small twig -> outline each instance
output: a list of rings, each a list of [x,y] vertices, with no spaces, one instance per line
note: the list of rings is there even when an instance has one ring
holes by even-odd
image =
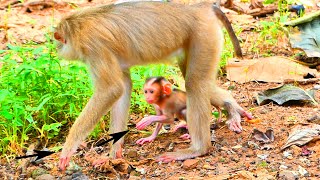
[[[0,6],[0,10],[3,10],[9,8],[9,7],[17,4],[21,4],[20,0],[11,0],[5,3],[1,3]]]
[[[282,83],[287,84],[291,84],[296,83],[302,85],[311,84],[315,83],[320,82],[320,78],[314,78],[310,79],[300,80],[299,81],[292,79],[288,79],[284,80],[284,82]]]

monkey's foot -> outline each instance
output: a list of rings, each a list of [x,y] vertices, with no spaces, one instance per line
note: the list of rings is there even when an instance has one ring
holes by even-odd
[[[61,157],[59,163],[59,169],[63,171],[64,171],[69,164],[70,158],[70,156],[66,156],[68,157]]]
[[[117,143],[113,145],[111,150],[110,153],[109,157],[115,159],[119,158],[122,158],[122,148],[123,144],[121,143],[119,143],[121,144]]]
[[[180,136],[180,138],[184,140],[186,140],[191,139],[191,138],[190,134],[187,133]]]
[[[60,156],[59,165],[59,169],[63,171],[69,166],[70,159],[71,157],[75,152],[75,150],[69,150],[69,153],[68,150],[63,149],[61,154]],[[65,152],[67,151],[68,153]]]
[[[191,149],[193,148],[189,148],[187,149],[180,150],[176,152],[169,152],[162,155],[158,157],[157,157],[156,161],[158,162],[162,162],[167,163],[178,160],[182,160],[194,158],[205,154],[208,152],[204,153],[202,153],[198,151]]]
[[[152,141],[156,138],[152,136],[150,136],[146,138],[142,138],[136,141],[137,144],[142,145],[145,143],[153,142]]]
[[[108,157],[102,157],[98,158],[98,159],[93,161],[92,164],[93,167],[96,168],[100,166],[106,162],[110,160],[110,158]]]
[[[187,123],[184,121],[181,122],[173,128],[173,132],[176,132],[178,129],[183,128],[187,129]]]

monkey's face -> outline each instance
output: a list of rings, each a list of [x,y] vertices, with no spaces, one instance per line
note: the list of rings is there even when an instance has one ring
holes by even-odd
[[[161,86],[159,84],[155,83],[151,85],[148,85],[148,84],[144,86],[144,92],[145,98],[147,102],[147,103],[152,104],[156,104],[159,100],[162,95],[161,90]]]
[[[67,60],[75,60],[80,59],[79,53],[74,53],[77,52],[72,47],[70,43],[70,42],[67,41],[65,37],[63,37],[62,33],[58,33],[58,31],[54,32],[54,37],[57,43],[57,51],[60,57],[62,57]]]

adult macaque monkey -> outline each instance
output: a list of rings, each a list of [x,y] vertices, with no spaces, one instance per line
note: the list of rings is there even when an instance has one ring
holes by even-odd
[[[215,82],[217,69],[224,41],[221,22],[227,29],[236,51],[236,55],[241,56],[240,46],[228,20],[220,9],[207,3],[203,3],[191,6],[180,4],[153,2],[132,2],[98,7],[81,10],[61,20],[54,33],[55,39],[59,41],[58,51],[61,56],[67,59],[78,59],[86,63],[90,68],[95,88],[93,95],[71,128],[61,153],[59,166],[62,170],[66,168],[72,155],[80,144],[94,128],[99,119],[112,107],[110,129],[111,133],[125,130],[130,102],[131,84],[129,70],[130,66],[152,63],[161,63],[164,58],[183,48],[186,58],[179,61],[179,65],[186,82],[188,130],[191,136],[191,147],[180,151],[163,154],[156,160],[166,162],[187,159],[206,154],[211,146],[209,124],[211,107],[210,102],[217,107],[224,107],[228,112],[228,123],[231,130],[238,132],[242,132],[241,121],[241,116],[251,117],[251,115],[245,112],[236,102],[228,92],[216,86]],[[123,143],[123,139],[112,146],[110,157],[121,157],[121,147]]]
[[[186,104],[186,92],[176,89],[172,90],[171,83],[167,81],[164,77],[151,77],[146,80],[144,87],[144,93],[146,101],[154,106],[156,111],[156,115],[149,116],[144,118],[136,125],[137,129],[141,130],[145,128],[152,123],[157,122],[156,128],[155,129],[151,136],[137,140],[136,143],[142,145],[147,142],[151,142],[155,139],[164,123],[170,124],[174,123],[175,116],[180,120],[186,120],[186,111],[187,113]],[[190,138],[189,134],[185,134],[180,137],[186,139]],[[182,127],[180,123],[181,126],[175,127],[175,131],[180,127]]]

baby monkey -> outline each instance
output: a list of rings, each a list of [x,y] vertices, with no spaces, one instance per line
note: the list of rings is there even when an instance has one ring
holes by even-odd
[[[149,116],[144,118],[136,125],[137,129],[141,130],[145,128],[152,123],[157,122],[156,127],[152,135],[146,138],[142,138],[136,141],[137,144],[143,145],[144,143],[151,142],[155,139],[164,123],[169,124],[174,123],[174,119],[175,117],[181,120],[186,120],[186,92],[176,89],[172,89],[172,84],[163,77],[159,76],[160,77],[151,77],[146,80],[144,86],[144,93],[146,101],[154,106],[156,111],[156,115]],[[184,122],[177,125],[174,129],[174,131],[182,127],[186,128],[186,123]],[[180,138],[185,139],[189,139],[191,135],[187,134],[183,134]]]

